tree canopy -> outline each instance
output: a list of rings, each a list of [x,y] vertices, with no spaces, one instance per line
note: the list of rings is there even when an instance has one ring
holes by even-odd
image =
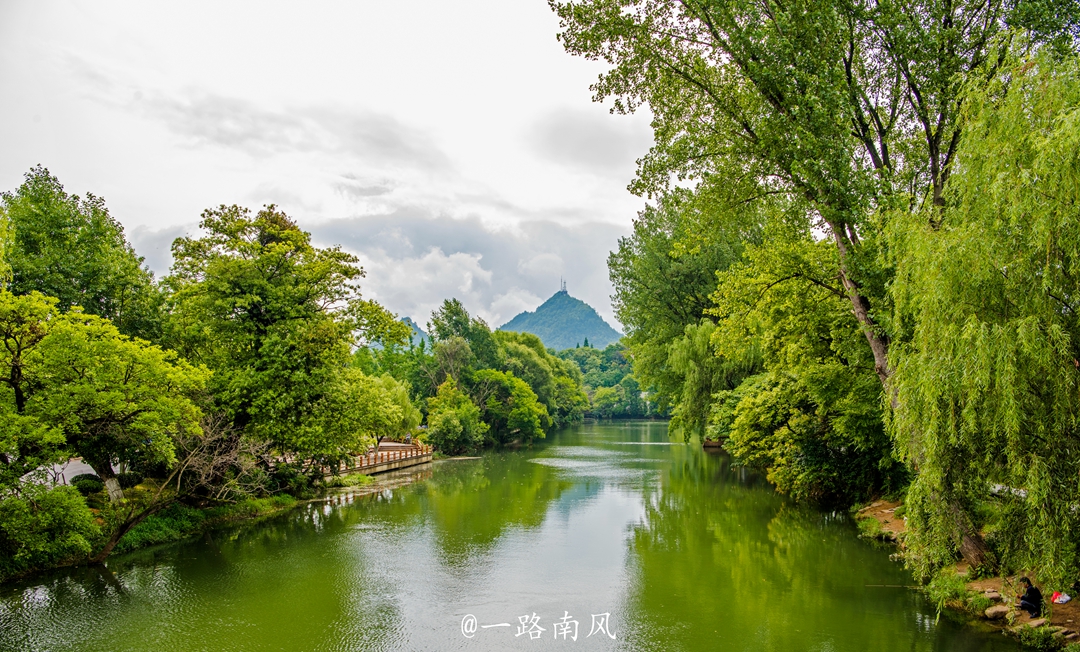
[[[58,307],[64,311],[77,306],[87,313],[109,319],[122,333],[156,341],[161,333],[161,296],[150,273],[125,239],[122,226],[110,215],[102,198],[89,194],[84,197],[67,194],[57,178],[40,165],[25,174],[25,181],[16,191],[0,194],[0,202],[9,222],[10,238],[5,248],[6,263],[11,269],[10,292],[24,295],[34,291],[56,298]]]

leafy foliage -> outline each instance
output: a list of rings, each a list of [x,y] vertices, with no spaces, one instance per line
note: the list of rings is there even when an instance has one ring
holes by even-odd
[[[114,478],[112,461],[170,464],[175,461],[174,437],[199,430],[200,411],[194,401],[206,383],[207,372],[180,360],[176,354],[122,335],[107,320],[77,311],[59,315],[54,300],[35,293],[19,297],[0,290],[0,365],[4,378],[0,410],[10,427],[4,429],[3,479],[7,488],[18,484],[20,476],[73,452],[84,458],[102,479]]]
[[[535,438],[545,438],[544,428],[550,426],[550,418],[544,405],[538,401],[537,397],[528,384],[511,373],[488,369],[482,369],[475,372],[472,393],[477,404],[482,407],[483,418],[490,427],[488,435],[495,443],[507,443],[516,439],[528,442]]]
[[[428,442],[437,449],[449,455],[456,455],[474,452],[483,445],[485,434],[488,430],[488,425],[480,420],[480,410],[465,393],[458,389],[454,380],[450,378],[440,385],[437,395],[428,399],[428,428],[425,436]]]
[[[894,348],[896,409],[889,425],[905,458],[919,471],[909,494],[910,541],[917,552],[912,561],[924,573],[947,562],[964,536],[981,527],[976,507],[996,482],[1025,490],[1024,498],[1005,511],[1005,528],[1016,537],[1002,562],[1011,568],[1037,566],[1049,577],[1065,580],[1080,570],[1076,536],[1080,523],[1075,507],[1080,497],[1075,479],[1080,471],[1075,399],[1080,380],[1077,265],[1080,240],[1080,67],[1075,56],[1061,60],[1046,55],[1012,60],[1009,73],[987,87],[972,86],[968,101],[969,124],[950,185],[944,217],[937,229],[898,221],[894,234],[898,273],[895,286],[897,320],[910,335]]]
[[[587,409],[591,415],[603,418],[639,418],[658,416],[657,406],[650,395],[648,400],[643,397],[643,390],[633,372],[627,349],[620,343],[614,343],[600,351],[588,345],[558,352],[559,357],[574,364],[581,370],[585,391],[591,394]]]
[[[217,404],[238,429],[255,438],[270,441],[282,452],[294,452],[303,457],[335,458],[362,447],[362,438],[371,432],[373,410],[369,407],[373,386],[360,374],[345,371],[354,338],[402,343],[408,339],[410,330],[376,303],[360,299],[355,281],[363,275],[354,257],[337,248],[319,249],[310,245],[310,235],[270,205],[253,217],[245,208],[224,206],[204,212],[201,226],[207,233],[201,238],[179,238],[174,244],[174,269],[167,282],[173,293],[170,299],[176,317],[173,337],[183,353],[215,370],[209,386]],[[384,414],[382,409],[393,410],[394,400],[387,397],[374,410],[386,425],[405,418],[404,413]]]
[[[101,535],[101,531],[78,491],[71,487],[60,486],[51,489],[41,485],[27,484],[17,496],[9,494],[0,499],[0,582],[27,571],[60,564],[86,557]]]
[[[121,333],[154,341],[160,339],[162,297],[149,272],[124,238],[122,226],[109,214],[102,198],[89,194],[84,198],[66,193],[59,181],[40,165],[25,174],[25,181],[16,191],[0,195],[0,203],[10,222],[12,239],[5,256],[13,274],[8,290],[18,295],[34,292],[57,298],[59,308],[64,311],[77,306],[86,313],[109,319]]]

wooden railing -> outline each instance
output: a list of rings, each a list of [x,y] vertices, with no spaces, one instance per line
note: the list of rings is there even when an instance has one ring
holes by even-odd
[[[383,464],[423,457],[432,455],[433,449],[429,446],[420,444],[411,447],[394,450],[373,451],[360,456],[353,457],[352,471],[362,471],[367,468],[371,468]]]

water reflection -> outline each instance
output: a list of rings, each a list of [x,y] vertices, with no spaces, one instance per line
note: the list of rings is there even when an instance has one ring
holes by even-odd
[[[309,504],[285,516],[112,560],[108,569],[83,568],[46,575],[0,589],[0,650],[186,650],[190,649],[463,650],[516,649],[663,650],[988,650],[1015,649],[1003,636],[976,635],[945,620],[936,623],[932,607],[911,590],[866,586],[911,583],[901,567],[888,561],[888,553],[856,538],[845,514],[826,514],[789,505],[756,475],[732,466],[726,458],[669,440],[663,423],[591,424],[556,434],[533,449],[490,453],[482,459],[441,462],[420,473],[421,481],[402,487],[392,481],[370,496],[338,495],[326,503]],[[460,633],[461,618],[472,613],[480,624],[505,623],[535,612],[546,632],[540,641],[514,635],[515,627],[478,630],[471,640]],[[582,624],[578,642],[553,640],[551,624],[567,611]],[[592,614],[609,612],[617,640],[587,636]]]

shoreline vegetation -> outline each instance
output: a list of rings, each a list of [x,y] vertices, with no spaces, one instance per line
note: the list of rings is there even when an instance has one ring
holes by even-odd
[[[546,431],[593,417],[667,416],[635,379],[626,347],[616,342],[599,351],[588,344],[563,351],[550,350],[533,334],[493,330],[455,299],[445,300],[426,325],[430,335],[414,343],[412,325],[361,295],[358,281],[365,275],[356,258],[337,247],[316,248],[298,224],[271,204],[256,213],[235,205],[204,210],[197,235],[175,239],[171,272],[159,280],[144,266],[100,197],[70,195],[47,169],[37,165],[16,190],[0,194],[0,488],[0,581],[60,565],[101,562],[114,553],[173,538],[222,521],[270,513],[315,496],[331,484],[362,483],[362,477],[337,478],[342,464],[385,441],[431,444],[443,456],[468,455],[489,447],[544,438]],[[92,469],[70,487],[49,476],[56,466],[76,457]]]
[[[942,569],[927,583],[913,587],[925,594],[937,607],[940,613],[964,621],[970,626],[1004,632],[1031,649],[1040,650],[1080,650],[1080,601],[1072,600],[1064,604],[1055,604],[1050,601],[1051,590],[1044,591],[1043,613],[1035,619],[1018,607],[1016,596],[1024,591],[1019,582],[1020,577],[1039,577],[1039,573],[1030,569],[1010,573],[1006,575],[987,575],[962,561]],[[852,510],[860,536],[895,547],[899,551],[892,556],[899,561],[903,560],[907,528],[904,503],[898,500],[878,499],[864,506],[856,506]],[[1073,587],[1057,587],[1063,592],[1077,593]]]
[[[672,416],[672,427],[690,438],[720,441],[737,464],[761,470],[777,490],[799,501],[841,509],[893,496],[897,512],[861,524],[865,530],[903,522],[901,560],[938,604],[966,604],[969,596],[955,578],[958,563],[973,581],[1026,573],[1049,594],[1080,581],[1080,456],[1077,399],[1080,375],[1080,5],[1074,2],[900,3],[800,3],[550,0],[560,20],[559,39],[570,54],[608,64],[591,90],[618,113],[648,107],[655,140],[629,188],[648,201],[608,262],[615,309],[637,380]],[[1049,628],[1022,627],[1017,634],[1029,645],[1051,647]]]
[[[113,550],[114,555],[132,553],[161,545],[176,543],[227,527],[248,526],[287,513],[305,505],[316,503],[340,504],[365,496],[402,487],[430,476],[430,467],[424,464],[424,468],[393,471],[373,476],[358,474],[328,477],[321,487],[321,493],[315,497],[300,499],[288,494],[280,494],[259,498],[250,498],[236,503],[207,507],[194,507],[178,503],[149,517],[130,531]],[[46,568],[32,569],[8,578],[4,583],[24,581],[41,572],[84,565],[86,560],[77,558]],[[459,458],[443,458],[444,462]]]

